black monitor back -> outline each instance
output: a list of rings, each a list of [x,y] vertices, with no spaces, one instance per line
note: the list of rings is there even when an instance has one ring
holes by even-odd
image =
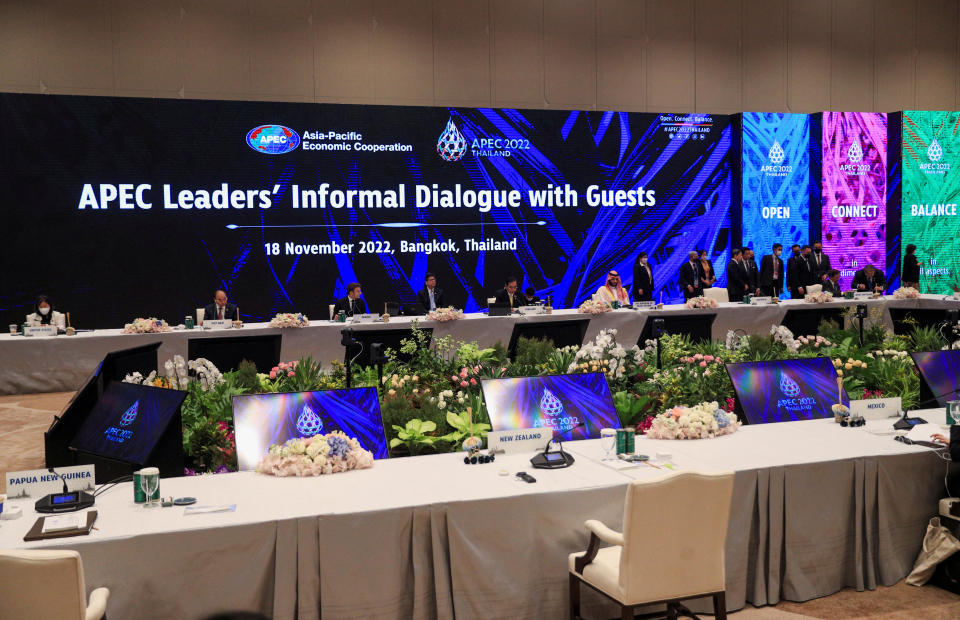
[[[267,373],[280,362],[282,336],[277,334],[250,336],[223,336],[199,338],[189,338],[188,343],[188,359],[193,360],[204,358],[210,361],[222,372],[237,369],[241,361],[248,360],[256,365],[258,372]]]

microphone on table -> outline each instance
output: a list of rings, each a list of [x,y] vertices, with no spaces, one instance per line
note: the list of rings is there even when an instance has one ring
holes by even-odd
[[[84,491],[77,491],[71,492],[68,490],[67,483],[64,477],[51,467],[47,470],[56,476],[60,479],[63,485],[63,489],[62,493],[57,493],[49,494],[36,501],[35,506],[35,510],[40,513],[70,512],[84,509],[93,505],[95,501],[92,495]]]
[[[928,423],[923,418],[915,417],[908,417],[905,409],[902,416],[893,426],[895,430],[909,430],[915,425]],[[950,391],[939,394],[918,403],[914,409],[918,409],[923,406],[934,404],[939,405],[939,399],[946,396],[956,396],[959,391],[955,389]]]
[[[69,493],[69,491],[66,480],[59,473],[55,471],[53,467],[50,467],[46,470],[58,477],[61,481],[63,486],[63,493]]]
[[[563,450],[562,441],[554,435],[547,443],[543,453],[538,454],[531,458],[531,463],[534,468],[551,469],[556,469],[565,468],[571,466],[575,461],[574,457]],[[585,426],[585,421],[583,421],[564,432],[571,432],[576,429]],[[556,440],[560,449],[555,452],[550,452],[551,444]]]

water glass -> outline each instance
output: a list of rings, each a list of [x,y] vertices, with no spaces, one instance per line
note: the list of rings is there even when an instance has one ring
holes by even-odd
[[[616,446],[617,430],[612,428],[603,428],[600,432],[600,436],[601,446],[604,451],[605,455],[602,460],[613,460],[613,452]]]
[[[155,467],[148,467],[140,470],[140,484],[146,498],[144,506],[147,508],[156,507],[153,497],[157,490],[159,485],[159,470]]]
[[[9,327],[9,332],[11,336],[16,335],[18,335],[19,331],[18,325],[16,324],[10,324]]]

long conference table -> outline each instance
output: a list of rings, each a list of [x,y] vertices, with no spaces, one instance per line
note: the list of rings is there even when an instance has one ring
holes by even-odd
[[[567,470],[533,470],[528,462],[533,453],[502,455],[490,465],[465,465],[457,453],[377,461],[372,469],[312,478],[274,478],[249,472],[161,480],[161,496],[195,496],[201,505],[236,504],[236,511],[186,516],[183,508],[146,508],[133,504],[131,483],[120,484],[96,498],[97,530],[84,537],[25,543],[21,539],[37,518],[30,499],[7,501],[24,509],[20,520],[0,522],[0,548],[69,548],[81,552],[88,588],[109,587],[111,618],[195,618],[226,609],[256,611],[277,619],[350,618],[565,618],[567,599],[566,555],[585,549],[588,538],[582,523],[592,517],[620,529],[626,488],[632,480],[651,480],[672,472],[643,465],[619,470],[620,461],[604,461],[599,439],[565,443],[577,462]],[[908,574],[919,551],[926,526],[944,492],[944,462],[934,450],[900,443],[871,431],[890,428],[891,420],[871,421],[867,428],[842,428],[829,419],[743,427],[735,434],[710,440],[674,441],[638,438],[637,451],[647,455],[669,452],[678,471],[734,471],[735,480],[726,547],[727,608],[814,599],[851,587],[859,590],[894,584]],[[588,611],[608,618],[618,613],[597,597],[584,594]],[[651,537],[683,537],[665,523],[646,534]],[[538,481],[532,485],[514,478],[517,471],[530,472]],[[689,510],[700,509],[692,497]]]
[[[326,364],[344,357],[344,350],[340,342],[340,330],[347,326],[359,331],[408,329],[416,317],[396,317],[387,322],[341,324],[327,321],[318,321],[305,328],[283,329],[272,328],[266,323],[251,323],[238,330],[176,330],[158,334],[123,334],[121,329],[100,329],[71,336],[27,337],[0,334],[0,395],[78,390],[108,352],[159,341],[158,360],[160,364],[176,355],[187,357],[188,341],[195,338],[281,334],[281,359],[287,361],[309,356]],[[539,315],[492,317],[479,313],[466,315],[460,320],[440,323],[418,319],[423,327],[432,329],[434,338],[449,335],[455,339],[489,347],[500,341],[506,346],[515,325],[590,320],[583,340],[590,341],[603,329],[616,329],[618,342],[628,347],[637,343],[643,333],[649,333],[648,320],[659,317],[674,321],[682,319],[712,321],[709,333],[715,339],[723,339],[731,329],[753,334],[768,334],[771,325],[780,325],[789,314],[837,311],[860,304],[880,311],[880,319],[889,330],[895,325],[891,313],[906,310],[933,311],[960,307],[960,301],[937,295],[923,295],[919,300],[896,300],[889,296],[878,299],[858,300],[837,300],[823,304],[811,304],[795,299],[767,305],[724,303],[713,309],[689,309],[682,305],[668,305],[659,310],[622,309],[591,317],[570,309]]]

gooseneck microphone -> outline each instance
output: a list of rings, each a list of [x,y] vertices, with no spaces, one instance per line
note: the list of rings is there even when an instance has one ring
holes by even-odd
[[[68,487],[65,478],[57,472],[55,471],[53,467],[48,467],[47,471],[55,475],[61,480],[63,487],[62,493],[66,494],[69,493]]]
[[[549,469],[555,469],[570,467],[575,461],[574,457],[563,450],[562,441],[556,436],[552,436],[547,443],[543,453],[538,454],[531,458],[531,463],[534,468]],[[576,429],[585,426],[585,421],[583,421],[564,432],[571,432]],[[556,452],[550,452],[551,444],[555,441],[557,441],[559,448]]]

